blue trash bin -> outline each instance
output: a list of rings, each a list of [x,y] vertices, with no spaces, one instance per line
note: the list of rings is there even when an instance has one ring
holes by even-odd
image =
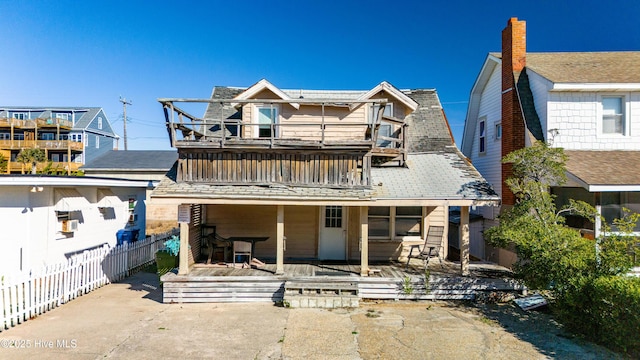
[[[126,242],[131,243],[137,241],[139,233],[139,229],[121,229],[117,231],[116,235],[117,241],[117,245],[121,245]]]

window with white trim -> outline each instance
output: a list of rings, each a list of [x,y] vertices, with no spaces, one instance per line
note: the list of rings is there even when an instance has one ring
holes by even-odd
[[[100,139],[98,135],[96,135],[95,138],[95,148],[98,149],[100,144]]]
[[[273,125],[277,124],[278,114],[278,106],[267,105],[269,106],[256,106],[256,137],[264,138],[277,137],[278,132],[277,127]]]
[[[103,119],[102,117],[98,117],[97,123],[98,129],[102,129],[103,125]]]
[[[69,113],[56,113],[56,119],[69,120]]]
[[[486,123],[485,119],[481,119],[479,122],[479,153],[483,154],[484,153],[486,152]]]
[[[13,119],[24,120],[28,118],[26,113],[20,112],[15,112],[17,113],[13,113]]]
[[[611,226],[612,231],[619,231],[618,227],[614,224],[614,220],[622,218],[625,214],[623,209],[627,209],[632,213],[636,213],[640,212],[640,192],[601,192],[601,211],[605,221]],[[636,224],[633,231],[640,232],[640,224]]]
[[[602,108],[602,134],[617,134],[624,135],[625,133],[624,98],[621,96],[604,96],[601,98]]]

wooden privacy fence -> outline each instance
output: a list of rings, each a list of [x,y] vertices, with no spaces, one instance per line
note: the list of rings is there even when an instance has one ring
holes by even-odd
[[[65,262],[46,266],[38,271],[33,271],[29,274],[5,275],[0,278],[0,332],[21,323],[91,291],[107,284],[121,280],[141,268],[155,261],[155,254],[158,249],[163,247],[163,242],[180,232],[175,229],[169,232],[150,236],[143,240],[132,243],[125,243],[115,247],[103,246],[71,257]]]

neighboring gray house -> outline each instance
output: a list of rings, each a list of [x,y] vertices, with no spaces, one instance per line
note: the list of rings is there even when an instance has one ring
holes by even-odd
[[[114,131],[107,117],[102,108],[98,107],[23,107],[0,106],[0,154],[10,160],[7,172],[19,173],[24,171],[23,165],[15,161],[17,155],[23,148],[39,148],[45,151],[47,162],[51,162],[51,167],[68,173],[77,171],[80,166],[117,147],[118,136]],[[47,163],[38,165],[40,171]]]
[[[126,151],[110,150],[86,163],[81,169],[86,175],[104,177],[138,180],[158,181],[162,179],[178,158],[177,151],[173,150],[164,151],[158,150],[130,150]]]

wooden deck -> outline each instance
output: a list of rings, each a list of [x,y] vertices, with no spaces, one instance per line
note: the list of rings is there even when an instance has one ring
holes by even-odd
[[[321,263],[285,264],[284,275],[275,275],[275,264],[269,263],[259,268],[244,268],[195,264],[188,275],[165,274],[162,278],[164,299],[164,303],[209,302],[243,302],[264,301],[279,302],[284,299],[287,282],[318,284],[318,288],[325,287],[329,283],[336,284],[339,293],[340,283],[347,287],[357,284],[359,299],[410,299],[414,300],[443,299],[473,299],[481,293],[500,292],[521,292],[526,289],[518,282],[511,278],[508,270],[492,264],[480,263],[472,263],[470,267],[471,275],[464,277],[459,275],[460,264],[434,261],[429,265],[428,281],[422,266],[416,262],[407,269],[399,263],[371,264],[369,277],[360,277],[360,266],[356,264],[331,264]]]

